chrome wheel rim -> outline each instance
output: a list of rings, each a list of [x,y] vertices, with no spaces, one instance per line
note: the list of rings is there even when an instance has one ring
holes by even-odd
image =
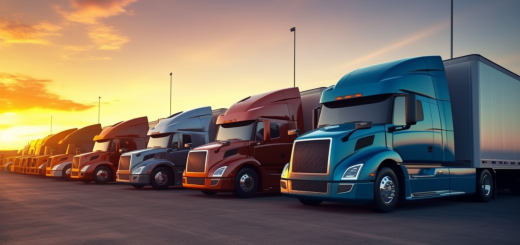
[[[484,175],[482,178],[482,185],[481,187],[484,194],[485,195],[487,196],[490,195],[491,191],[491,181],[488,175]]]
[[[247,174],[242,175],[240,179],[240,188],[245,192],[250,192],[253,190],[254,186],[254,179],[250,175],[246,173]]]
[[[380,194],[382,201],[386,204],[388,204],[392,202],[395,196],[395,184],[389,176],[386,176],[382,178],[380,184]]]
[[[168,182],[168,178],[167,174],[161,171],[159,171],[159,173],[158,171],[154,177],[156,184],[161,185],[161,186],[166,184]]]
[[[71,169],[69,169],[71,168],[67,169],[65,173],[66,173],[67,176],[71,176]]]
[[[108,178],[108,173],[105,169],[101,169],[97,171],[96,175],[97,179],[104,181],[105,180]]]

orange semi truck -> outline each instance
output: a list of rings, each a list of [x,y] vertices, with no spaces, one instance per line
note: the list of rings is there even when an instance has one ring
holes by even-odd
[[[66,148],[65,154],[60,154],[49,157],[46,167],[46,176],[48,177],[63,178],[70,181],[71,172],[71,168],[73,157],[84,152],[91,152],[94,146],[93,138],[100,133],[102,129],[100,124],[95,124],[77,130],[68,135],[63,139],[59,143],[61,149]]]
[[[42,144],[44,151],[42,155],[32,157],[30,173],[45,176],[46,163],[51,156],[59,154],[62,154],[66,152],[66,147],[62,147],[60,152],[60,146],[59,142],[73,132],[77,130],[77,127],[72,129],[65,130],[55,134],[51,135],[44,140]]]
[[[147,133],[149,128],[149,123],[146,116],[137,118],[117,123],[111,126],[105,127],[102,132],[94,137],[95,144],[92,152],[76,155],[73,159],[71,171],[71,179],[78,179],[87,183],[93,181],[98,184],[105,184],[116,179],[116,173],[121,154],[135,150],[146,148],[148,141]]]
[[[238,197],[251,197],[258,191],[280,191],[280,179],[283,167],[290,160],[292,147],[296,135],[288,135],[288,130],[297,129],[303,133],[312,129],[313,109],[319,106],[319,101],[322,91],[326,88],[320,88],[304,91],[300,93],[298,88],[288,88],[248,97],[237,102],[218,118],[217,123],[219,127],[216,142],[198,147],[189,152],[187,163],[183,179],[183,187],[191,189],[201,190],[204,194],[211,195],[222,191],[226,192],[231,191]]]
[[[17,158],[15,162],[15,172],[20,173],[24,173],[27,157],[34,155],[35,150],[38,140],[33,140],[29,143],[29,147],[28,148],[21,157]]]

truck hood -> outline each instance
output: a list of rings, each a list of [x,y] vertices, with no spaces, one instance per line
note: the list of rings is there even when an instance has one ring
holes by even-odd
[[[155,154],[162,153],[166,153],[167,149],[168,148],[149,148],[145,149],[137,150],[122,154],[121,157],[130,158],[130,163],[129,168],[130,170],[139,166],[143,166],[148,164],[150,162],[148,161],[144,161],[144,158],[147,158],[147,160],[152,159]],[[151,157],[149,156],[152,155]]]
[[[231,162],[239,159],[248,157],[251,155],[249,151],[250,145],[254,143],[254,144],[258,143],[256,141],[230,140],[230,145],[226,146],[222,146],[220,142],[216,142],[197,147],[198,148],[193,149],[190,153],[198,151],[207,151],[207,162],[205,163],[206,169],[206,174],[211,175],[214,170],[222,166],[227,166]],[[188,165],[190,164],[188,158]]]
[[[79,166],[83,166],[89,164],[90,164],[95,161],[105,160],[106,158],[106,152],[104,151],[95,151],[97,152],[82,153],[84,154],[77,155],[74,157],[75,159],[79,158]]]

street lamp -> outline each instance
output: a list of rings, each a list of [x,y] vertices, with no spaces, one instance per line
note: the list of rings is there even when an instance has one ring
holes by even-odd
[[[171,115],[171,107],[172,93],[172,71],[170,74],[170,111],[169,115]]]
[[[293,80],[294,78],[293,85],[295,88],[295,45],[296,33],[296,29],[297,28],[293,27],[289,30],[292,32],[294,32],[294,64],[293,62],[294,69]]]
[[[100,122],[100,98],[101,98],[99,95],[98,108],[98,125]]]
[[[451,59],[453,59],[453,0],[451,0]]]

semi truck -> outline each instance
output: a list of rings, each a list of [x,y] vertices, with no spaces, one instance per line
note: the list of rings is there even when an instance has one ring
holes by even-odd
[[[45,152],[44,153],[45,148],[44,143],[47,139],[51,137],[53,135],[49,135],[44,138],[38,140],[36,144],[34,153],[33,155],[28,157],[26,161],[26,164],[24,172],[26,174],[34,174],[36,171],[35,163],[32,160],[39,156],[43,156]]]
[[[117,123],[104,128],[102,132],[93,138],[95,142],[92,152],[82,154],[74,156],[72,163],[71,174],[71,178],[80,180],[87,183],[93,181],[98,184],[105,184],[116,179],[115,174],[117,170],[120,156],[124,153],[145,148],[148,140],[147,132],[149,128],[147,116],[133,119]]]
[[[325,88],[318,88],[301,92],[295,87],[270,92],[247,97],[232,105],[226,113],[218,118],[217,123],[219,130],[216,138],[216,142],[198,147],[189,152],[186,168],[183,179],[183,188],[201,190],[204,194],[213,195],[219,192],[232,192],[237,196],[243,198],[251,197],[258,191],[279,191],[280,177],[283,168],[291,156],[292,143],[297,136],[280,133],[293,129],[298,129],[304,132],[312,129],[312,110],[318,106],[321,93]]]
[[[32,157],[32,169],[33,167],[32,173],[42,176],[46,176],[46,165],[49,158],[54,155],[66,153],[66,146],[61,147],[59,143],[60,141],[73,132],[77,130],[77,128],[71,128],[73,129],[68,129],[55,134],[51,135],[47,138],[45,140],[42,144],[44,151],[43,155],[37,156]]]
[[[190,149],[213,141],[217,130],[215,126],[216,118],[220,115],[224,113],[226,109],[219,109],[213,110],[208,106],[177,113],[173,114],[166,118],[159,121],[157,125],[149,130],[147,134],[150,137],[148,142],[147,149],[138,150],[126,153],[120,156],[117,174],[117,182],[130,184],[136,188],[141,188],[147,185],[151,185],[155,190],[162,190],[166,189],[170,186],[182,186],[182,174],[185,168],[187,156]]]
[[[61,140],[59,142],[59,147],[61,152],[65,151],[65,154],[59,154],[49,157],[46,166],[46,177],[62,178],[66,180],[71,180],[71,168],[73,157],[84,152],[91,152],[94,146],[93,138],[100,133],[102,129],[100,124],[92,124],[94,125],[87,126],[74,131]]]
[[[23,149],[19,150],[18,155],[10,158],[8,161],[9,167],[5,170],[11,172],[16,172],[17,168],[18,168],[20,159],[26,154],[27,154],[30,144],[29,142],[27,145],[25,145]]]
[[[12,159],[15,157],[19,156],[20,152],[19,150],[2,150],[4,151],[0,151],[0,159],[2,159],[1,163],[2,169],[3,171],[7,171],[7,170],[10,166],[12,163]]]
[[[404,59],[355,70],[342,77],[337,84],[326,89],[321,96],[317,128],[310,132],[300,135],[294,143],[290,162],[284,167],[280,183],[282,195],[297,198],[303,205],[318,205],[323,201],[368,203],[374,211],[389,212],[393,210],[398,200],[411,200],[460,195],[473,195],[476,200],[486,202],[495,196],[497,189],[520,190],[520,113],[515,107],[520,104],[520,76],[479,55],[469,55],[443,61],[439,55]]]
[[[35,150],[38,140],[32,140],[31,142],[30,140],[29,146],[26,152],[20,157],[15,161],[15,172],[20,173],[24,173],[25,171],[27,158],[34,155]]]

